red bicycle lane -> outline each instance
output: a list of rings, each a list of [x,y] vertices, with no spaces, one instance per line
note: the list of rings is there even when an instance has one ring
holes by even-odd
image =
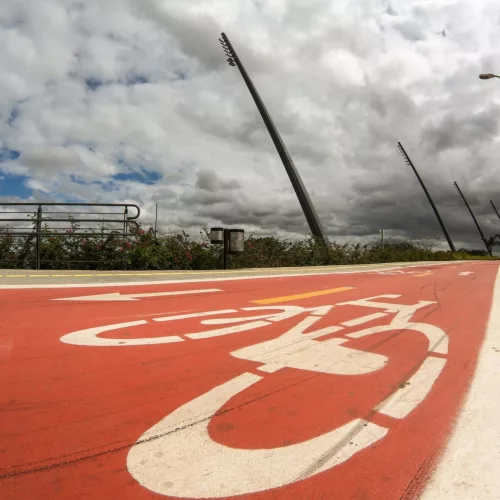
[[[109,293],[108,289],[11,290],[7,295],[11,305],[3,323],[8,324],[15,345],[1,367],[7,418],[2,426],[1,483],[9,498],[26,498],[29,491],[37,491],[38,498],[169,498],[197,498],[169,490],[206,491],[204,498],[234,496],[235,489],[249,498],[399,498],[407,491],[417,493],[442,445],[470,381],[487,322],[497,265],[474,264],[400,276],[342,275],[120,288],[120,294],[217,288],[225,291],[190,296],[146,298],[126,303],[86,303],[49,300],[60,297]],[[258,370],[268,361],[254,361],[245,349],[277,338],[313,313],[309,311],[253,329],[205,338],[189,338],[185,334],[225,328],[240,324],[200,325],[200,320],[269,314],[280,311],[241,311],[241,307],[264,307],[253,300],[348,288],[352,290],[280,301],[274,306],[297,305],[309,308],[391,294],[401,296],[370,299],[377,302],[412,305],[422,301],[434,302],[415,311],[410,320],[437,326],[449,336],[449,352],[432,355],[446,363],[427,396],[403,419],[373,410],[389,396],[404,387],[428,356],[429,339],[420,332],[396,329],[355,338],[348,335],[373,326],[389,324],[395,314],[364,305],[339,305],[319,316],[301,336],[335,325],[343,328],[314,339],[313,354],[318,345],[338,338],[344,341],[327,352],[336,354],[341,347],[374,354],[355,368],[366,373],[335,373],[339,368],[307,366],[303,368],[287,366],[269,372]],[[351,439],[316,458],[283,452],[348,424],[358,418],[387,431],[377,440],[349,456],[346,461],[321,470],[352,442],[356,445],[357,432],[345,434]],[[270,449],[263,469],[256,465],[254,472],[229,462],[196,477],[190,447],[200,425],[206,427],[211,440],[229,449],[248,451]],[[210,419],[204,407],[197,407],[187,423],[184,419],[134,446],[146,431],[176,410],[246,373],[259,379],[218,407],[218,415]],[[98,336],[123,340],[151,338],[177,334],[182,340],[174,343],[147,345],[77,345],[59,341],[67,333],[107,324],[129,322],[143,319],[148,323],[103,333]],[[229,309],[239,312],[156,323],[157,318]],[[175,434],[187,450],[174,449],[184,467],[182,474],[168,458]],[[302,471],[295,480],[283,486],[275,484],[285,468]],[[376,313],[385,315],[364,324],[348,326],[341,323]],[[314,358],[292,351],[286,357],[303,366]],[[158,464],[148,455],[147,442],[154,443]],[[156,471],[150,479],[141,470],[141,463]],[[209,487],[206,477],[219,474],[219,478]],[[137,449],[139,462],[130,459],[132,449]],[[215,465],[216,454],[224,450],[219,447],[210,458]],[[257,356],[266,355],[266,348],[257,351]],[[459,276],[464,270],[473,274]]]

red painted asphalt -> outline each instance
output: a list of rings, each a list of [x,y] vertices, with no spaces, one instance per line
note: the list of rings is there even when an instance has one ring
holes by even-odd
[[[191,496],[174,497],[153,492],[126,468],[128,454],[140,436],[170,413],[209,391],[247,372],[263,378],[230,399],[207,425],[211,440],[227,447],[246,450],[279,449],[307,441],[360,418],[388,430],[385,436],[329,469],[277,488],[269,476],[269,489],[239,496],[246,499],[393,499],[418,497],[448,436],[472,377],[486,327],[498,265],[490,262],[407,269],[399,275],[373,273],[295,277],[107,288],[70,288],[0,291],[2,314],[0,322],[0,404],[2,419],[0,430],[0,499],[115,499],[196,498]],[[390,294],[401,297],[371,299],[376,302],[412,305],[424,300],[434,302],[416,311],[410,321],[435,325],[449,336],[449,353],[435,353],[435,358],[446,362],[429,395],[404,418],[390,416],[373,409],[409,381],[428,356],[429,340],[420,333],[411,330],[382,332],[356,339],[346,337],[349,333],[390,323],[394,313],[359,326],[350,326],[318,338],[320,342],[338,337],[349,340],[341,346],[388,357],[387,366],[361,375],[344,375],[287,367],[269,374],[257,369],[264,363],[231,356],[231,352],[279,337],[306,317],[307,313],[252,330],[195,340],[183,335],[231,326],[201,324],[201,317],[168,322],[153,322],[154,318],[207,311],[260,306],[252,301],[338,288],[354,287],[342,292],[283,301],[271,305],[315,307]],[[99,337],[128,340],[179,335],[182,342],[148,345],[88,346],[61,342],[61,337],[78,330],[141,320],[148,323],[103,333]],[[131,294],[200,289],[215,288],[223,291],[196,295],[140,298],[133,302],[56,301],[52,299],[111,293]],[[356,305],[337,306],[326,313],[304,334],[384,310]],[[212,318],[260,316],[267,311],[241,311]],[[166,470],[158,482],[166,489],[178,479]],[[241,471],[243,491],[252,491],[252,483]],[[204,477],[193,476],[190,480],[203,489]],[[273,471],[290,464],[272,463]],[[304,471],[312,465],[304,456]]]

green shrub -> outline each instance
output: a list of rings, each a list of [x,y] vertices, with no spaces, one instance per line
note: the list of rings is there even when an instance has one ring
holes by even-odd
[[[71,228],[64,234],[53,234],[48,224],[43,227],[44,234],[40,239],[41,269],[118,270],[122,269],[145,270],[201,270],[220,269],[222,265],[222,245],[211,245],[207,228],[202,231],[197,242],[184,233],[157,237],[151,227],[146,230],[140,227],[131,231],[126,239],[118,235],[106,233],[102,230],[86,230],[84,236],[73,235],[78,232],[78,224],[72,221]],[[486,252],[461,249],[455,253],[448,251],[433,251],[433,243],[400,239],[388,239],[383,248],[379,242],[364,244],[340,244],[333,242],[330,248],[326,248],[312,236],[301,240],[293,241],[271,237],[257,237],[251,234],[246,237],[244,253],[230,256],[229,268],[299,267],[304,266],[342,265],[401,262],[461,260],[491,260]],[[0,236],[0,268],[33,268],[35,264],[36,240],[34,236],[21,237],[5,234]]]

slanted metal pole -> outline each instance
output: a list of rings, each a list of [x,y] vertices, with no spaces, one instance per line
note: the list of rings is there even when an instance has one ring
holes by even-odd
[[[329,247],[330,243],[307,191],[297,170],[267,110],[254,85],[232,45],[225,33],[222,32],[220,41],[231,66],[237,66],[251,94],[265,124],[281,159],[291,182],[310,228],[312,234],[322,242],[325,246]]]
[[[454,245],[443,221],[426,187],[418,173],[415,167],[400,142],[398,142],[398,146],[406,162],[413,170],[420,184],[424,191],[440,225],[443,232],[447,241],[451,251],[456,252],[455,246]]]
[[[490,200],[490,202],[495,212],[499,219],[500,219],[500,215],[495,206],[492,200]]]
[[[481,239],[485,245],[485,246],[490,257],[492,256],[492,253],[489,245],[476,218],[472,210],[467,201],[456,182],[454,182],[454,184],[456,188],[463,200],[475,224],[480,235]]]

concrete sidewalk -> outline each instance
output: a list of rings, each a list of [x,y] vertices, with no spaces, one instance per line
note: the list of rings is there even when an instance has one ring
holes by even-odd
[[[207,280],[234,278],[254,278],[284,276],[291,276],[352,273],[378,271],[419,266],[461,265],[462,261],[426,261],[422,262],[413,262],[349,265],[293,267],[222,270],[184,271],[84,271],[70,270],[66,271],[40,270],[0,270],[0,288],[9,285],[64,285],[73,284],[83,286],[105,284],[149,283],[154,282],[160,283],[164,282],[192,280]]]

